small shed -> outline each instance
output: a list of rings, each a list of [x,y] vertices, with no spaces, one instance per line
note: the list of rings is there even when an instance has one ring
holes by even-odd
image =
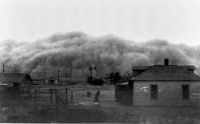
[[[56,78],[55,77],[51,77],[48,79],[50,85],[51,84],[58,84],[58,82]]]
[[[116,85],[115,90],[115,96],[116,102],[117,102],[124,105],[131,105],[132,103],[132,87],[130,86],[130,82],[123,82],[123,83]]]

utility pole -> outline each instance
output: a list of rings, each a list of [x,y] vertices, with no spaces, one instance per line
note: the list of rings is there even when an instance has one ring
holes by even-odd
[[[5,69],[4,60],[4,56],[2,56],[2,81],[4,81],[4,77]]]
[[[72,82],[72,63],[71,61],[70,68],[70,86]]]
[[[3,68],[2,72],[3,70],[2,79],[4,82],[4,78],[5,68],[4,61],[2,65],[3,67]]]
[[[57,74],[58,74],[57,76],[58,80],[57,78],[58,81],[58,85],[59,83],[59,74],[60,70],[58,68]]]

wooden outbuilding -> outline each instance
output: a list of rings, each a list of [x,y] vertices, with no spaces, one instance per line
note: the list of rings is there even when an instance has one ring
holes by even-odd
[[[1,89],[5,91],[6,90],[8,92],[12,93],[14,95],[19,95],[21,93],[29,93],[30,91],[31,86],[32,84],[32,80],[29,74],[25,73],[1,73],[0,76],[0,81]]]

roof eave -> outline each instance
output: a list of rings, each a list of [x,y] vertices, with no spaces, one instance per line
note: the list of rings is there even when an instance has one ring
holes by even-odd
[[[170,81],[174,81],[178,82],[181,81],[194,82],[198,82],[199,81],[200,83],[200,80],[131,80],[134,81],[140,82],[143,81],[147,82],[150,81],[167,81],[165,82]]]

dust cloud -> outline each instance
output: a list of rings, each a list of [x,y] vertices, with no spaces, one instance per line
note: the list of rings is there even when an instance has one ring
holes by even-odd
[[[194,47],[187,46],[183,44],[172,44],[167,41],[157,39],[140,43],[128,40],[123,39],[113,35],[108,35],[99,37],[95,37],[85,34],[81,32],[70,32],[72,33],[60,34],[55,34],[47,38],[41,39],[34,42],[17,42],[13,40],[8,40],[0,42],[0,49],[1,63],[4,63],[6,72],[26,72],[40,76],[45,76],[56,75],[59,68],[60,72],[60,75],[64,77],[68,77],[71,71],[73,77],[83,77],[88,75],[88,67],[91,63],[96,66],[96,76],[104,76],[104,75],[114,71],[114,72],[118,71],[122,73],[126,73],[131,72],[131,67],[134,66],[146,65],[163,64],[163,59],[167,57],[170,61],[170,64],[189,65],[193,65],[197,68],[196,73],[200,73],[200,46]],[[1,71],[3,64],[1,64]]]

